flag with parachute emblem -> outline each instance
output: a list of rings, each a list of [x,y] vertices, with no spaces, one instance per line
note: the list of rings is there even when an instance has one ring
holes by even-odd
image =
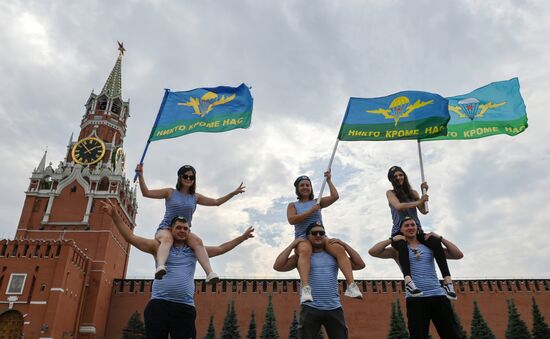
[[[177,137],[196,132],[222,132],[238,128],[246,128],[250,127],[253,102],[249,89],[244,83],[237,87],[222,86],[213,88],[200,88],[187,91],[173,92],[166,90],[165,96],[150,135],[148,142]]]
[[[506,134],[512,136],[516,135],[524,131],[528,126],[527,121],[526,108],[522,97],[520,93],[520,86],[518,78],[513,78],[506,81],[494,82],[466,94],[447,98],[449,101],[449,111],[451,115],[451,119],[447,126],[448,130],[447,135],[435,138],[429,140],[443,140],[474,139],[499,134]]]
[[[422,139],[446,134],[446,125],[450,118],[448,110],[448,100],[437,94],[418,91],[403,91],[385,97],[373,98],[350,98],[344,118],[337,139],[346,141],[367,140],[391,140]]]

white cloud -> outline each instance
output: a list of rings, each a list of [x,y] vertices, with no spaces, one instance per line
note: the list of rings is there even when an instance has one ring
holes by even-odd
[[[400,1],[319,2],[317,6],[291,1],[268,3],[249,1],[221,3],[210,2],[140,1],[120,3],[74,1],[70,3],[29,1],[0,4],[0,40],[4,49],[0,57],[0,130],[4,144],[0,152],[4,165],[0,170],[3,179],[0,201],[0,235],[14,236],[29,176],[48,145],[48,160],[56,163],[64,158],[69,134],[78,131],[83,105],[92,88],[100,90],[116,59],[116,40],[123,40],[128,51],[123,60],[123,96],[131,99],[131,112],[125,144],[129,174],[139,159],[165,87],[181,90],[204,86],[237,85],[244,82],[251,86],[255,102],[251,129],[218,134],[197,134],[151,144],[144,166],[149,187],[172,187],[178,167],[189,162],[198,169],[198,192],[215,197],[224,195],[244,180],[248,191],[220,207],[198,207],[193,230],[208,244],[219,244],[253,223],[258,236],[222,257],[213,259],[213,264],[222,276],[270,277],[297,276],[295,272],[277,274],[270,268],[277,253],[292,240],[292,227],[286,223],[286,205],[294,199],[293,180],[303,172],[312,176],[314,189],[318,191],[349,96],[375,97],[406,89],[435,91],[447,96],[465,93],[493,81],[519,76],[528,111],[530,128],[516,137],[499,136],[469,141],[427,142],[423,144],[425,170],[430,187],[430,213],[422,218],[423,224],[453,240],[464,250],[465,258],[450,265],[455,277],[550,276],[546,261],[550,251],[540,240],[550,219],[545,212],[550,180],[548,164],[550,153],[545,130],[550,123],[545,104],[550,85],[547,63],[550,5],[543,2],[521,1],[404,2]],[[342,199],[322,212],[329,233],[351,243],[364,257],[368,269],[357,273],[357,277],[400,277],[396,264],[368,257],[367,249],[389,235],[391,219],[385,197],[387,168],[396,163],[406,169],[415,188],[420,184],[416,144],[412,141],[404,142],[340,142],[332,173]],[[152,237],[164,211],[163,201],[139,198],[136,234]],[[132,249],[129,276],[152,276],[153,258]]]

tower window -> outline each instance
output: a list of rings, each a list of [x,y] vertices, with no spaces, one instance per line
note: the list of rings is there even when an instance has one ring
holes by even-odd
[[[119,100],[114,100],[111,107],[111,112],[116,115],[119,115],[121,112],[122,107],[121,104]]]
[[[108,191],[109,187],[109,179],[107,177],[103,177],[100,182],[97,190],[100,191]]]
[[[107,104],[107,98],[105,97],[101,97],[98,102],[98,110],[106,110]]]
[[[70,191],[71,193],[75,193],[77,189],[76,186],[73,186]]]
[[[52,180],[50,176],[46,176],[42,181],[41,179],[40,185],[40,189],[50,189],[52,185]]]

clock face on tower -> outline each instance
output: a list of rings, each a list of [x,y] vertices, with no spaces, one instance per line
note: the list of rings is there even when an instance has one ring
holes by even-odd
[[[81,140],[77,142],[74,146],[72,150],[72,157],[76,163],[84,165],[90,165],[95,164],[100,161],[103,157],[105,153],[105,145],[103,141],[99,139],[93,137],[89,137]]]

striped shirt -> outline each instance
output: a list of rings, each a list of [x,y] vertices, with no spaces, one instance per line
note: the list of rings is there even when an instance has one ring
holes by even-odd
[[[337,275],[338,271],[338,267],[336,259],[326,251],[320,252],[312,252],[309,277],[309,282],[312,292],[313,302],[306,302],[302,304],[319,310],[332,310],[341,307],[341,304],[339,294]]]
[[[305,220],[295,225],[294,224],[295,230],[295,238],[306,238],[306,230],[309,225],[316,222],[320,222],[322,225],[322,217],[319,209],[312,214],[308,216]],[[307,211],[315,205],[317,204],[316,200],[308,200],[310,201],[302,202],[298,201],[293,203],[297,214],[302,214]]]
[[[445,292],[441,285],[436,273],[434,261],[433,252],[426,246],[420,243],[415,250],[408,246],[411,272],[411,276],[417,288],[424,292],[422,297],[439,296],[444,296]],[[406,297],[411,297],[407,291]]]
[[[193,214],[196,210],[197,200],[195,194],[183,194],[177,190],[173,189],[171,194],[169,198],[165,199],[165,214],[158,228],[159,229],[163,229],[170,228],[171,221],[177,216],[182,216],[186,218],[188,222],[188,226],[191,227]]]
[[[166,264],[167,272],[162,280],[155,279],[153,282],[152,293],[152,299],[160,299],[194,306],[194,293],[195,287],[194,280],[194,276],[196,264],[196,258],[193,250],[189,247],[178,247],[172,246]]]

